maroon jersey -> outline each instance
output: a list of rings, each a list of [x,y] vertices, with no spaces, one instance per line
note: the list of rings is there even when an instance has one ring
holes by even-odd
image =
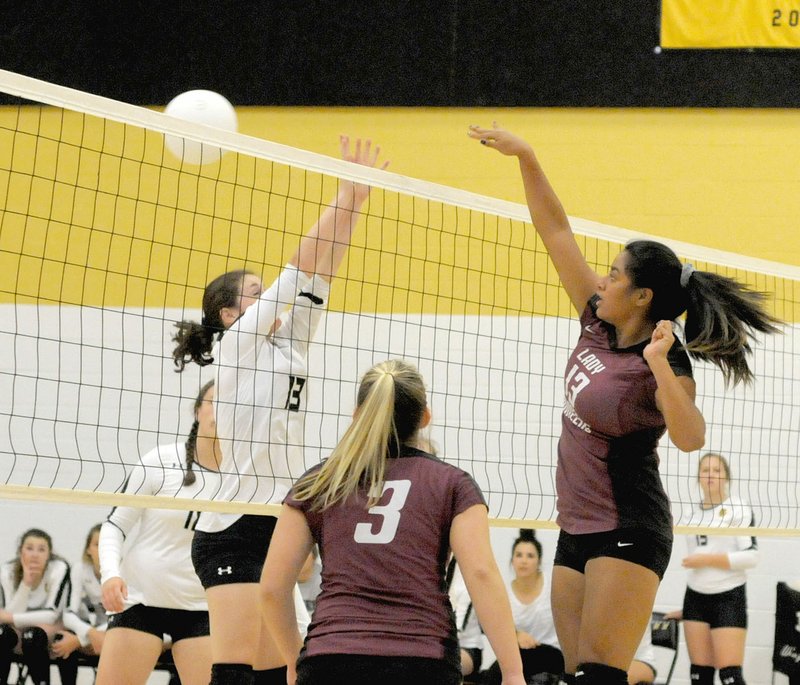
[[[669,501],[662,484],[658,470],[657,443],[666,430],[665,421],[655,402],[656,381],[642,353],[648,341],[628,348],[618,348],[613,344],[615,329],[595,316],[596,299],[592,298],[580,318],[581,330],[580,339],[567,364],[565,379],[565,400],[556,476],[558,523],[562,529],[571,534],[595,533],[630,527],[649,529],[672,537],[672,521]],[[688,356],[677,340],[668,354],[669,365],[677,375],[692,375]]]
[[[383,493],[378,504],[368,509],[365,494],[360,494],[321,512],[309,510],[311,502],[295,500],[291,491],[284,502],[303,511],[314,539],[319,545],[322,562],[321,589],[306,640],[304,656],[339,654],[442,658],[458,667],[459,659],[456,629],[444,577],[449,548],[449,535],[453,518],[476,504],[487,506],[480,490],[469,474],[426,453],[412,448],[405,448],[399,458],[388,459]]]

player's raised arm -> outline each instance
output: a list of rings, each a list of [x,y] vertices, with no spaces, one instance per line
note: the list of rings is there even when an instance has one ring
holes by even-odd
[[[338,193],[319,219],[302,239],[297,252],[290,262],[309,275],[317,274],[329,281],[335,276],[350,244],[352,235],[360,215],[360,210],[369,195],[370,186],[345,180],[340,180]],[[374,168],[378,163],[380,147],[367,140],[356,139],[351,150],[351,142],[349,136],[340,136],[341,155],[344,160]],[[387,160],[380,165],[381,170],[388,166]]]
[[[560,279],[575,309],[580,313],[596,290],[599,277],[588,265],[579,248],[562,205],[549,182],[531,146],[518,136],[500,128],[495,123],[492,129],[471,125],[467,134],[487,147],[495,149],[505,155],[518,157],[528,206],[533,224],[555,266]]]

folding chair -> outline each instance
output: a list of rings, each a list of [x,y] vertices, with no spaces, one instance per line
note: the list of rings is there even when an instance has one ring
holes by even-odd
[[[673,651],[673,655],[667,678],[663,681],[658,681],[663,685],[668,685],[671,681],[677,660],[679,643],[679,628],[677,619],[669,619],[665,618],[665,614],[661,612],[653,612],[650,625],[651,629],[651,637],[653,646]]]
[[[772,682],[775,682],[775,672],[783,673],[791,679],[800,678],[800,592],[791,588],[784,582],[778,582],[776,590],[776,606],[774,644],[772,661],[773,665]]]

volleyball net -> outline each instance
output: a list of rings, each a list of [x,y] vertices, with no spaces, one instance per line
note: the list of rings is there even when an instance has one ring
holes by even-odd
[[[172,357],[174,323],[185,318],[199,320],[204,285],[222,272],[247,267],[271,283],[334,195],[342,179],[367,183],[373,188],[309,355],[309,387],[305,450],[307,467],[329,454],[351,418],[359,376],[377,361],[397,356],[416,362],[427,383],[434,419],[429,438],[440,457],[469,471],[484,490],[495,524],[551,528],[555,519],[554,475],[563,404],[563,371],[578,334],[577,320],[524,207],[175,119],[166,115],[0,71],[0,90],[12,104],[0,107],[0,422],[0,497],[265,513],[264,505],[174,500],[119,492],[132,466],[155,445],[185,441],[191,425],[193,400],[212,371],[192,365],[175,374]],[[770,295],[771,311],[785,323],[784,334],[757,341],[753,362],[756,384],[727,390],[717,369],[696,362],[697,402],[708,422],[706,448],[723,453],[732,464],[735,491],[754,506],[759,527],[777,533],[800,530],[797,487],[800,439],[800,341],[795,324],[800,314],[800,269],[665,240],[697,268],[730,275]],[[697,455],[681,454],[663,439],[660,466],[676,519],[697,501]],[[592,266],[603,273],[626,241],[641,234],[573,218],[580,245]],[[187,165],[164,149],[165,134],[221,148],[225,154],[210,164]]]

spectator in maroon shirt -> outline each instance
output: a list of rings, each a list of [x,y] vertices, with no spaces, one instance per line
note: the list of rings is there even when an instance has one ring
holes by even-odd
[[[475,481],[465,472],[418,448],[418,431],[431,421],[424,384],[419,372],[407,362],[392,360],[374,366],[361,380],[353,422],[330,457],[302,477],[285,499],[261,578],[264,609],[283,657],[288,661],[290,683],[340,685],[456,685],[461,682],[460,661],[455,622],[446,589],[445,568],[452,547],[479,618],[500,663],[506,685],[525,685],[507,594],[489,543],[487,506]],[[292,590],[303,563],[315,542],[319,545],[322,567],[321,590],[304,646],[296,629]]]
[[[568,673],[574,671],[578,685],[621,685],[649,619],[658,585],[668,563],[672,544],[672,522],[668,500],[658,473],[657,442],[667,429],[675,447],[686,452],[699,449],[705,442],[705,422],[694,401],[695,387],[688,356],[715,363],[729,382],[747,382],[753,377],[747,359],[753,334],[776,332],[776,320],[764,311],[764,294],[749,290],[735,280],[682,264],[670,248],[644,239],[630,242],[614,260],[608,275],[601,277],[592,270],[581,252],[564,211],[529,144],[495,125],[492,129],[470,126],[469,135],[484,145],[518,158],[532,221],[553,262],[573,306],[581,315],[581,335],[566,369],[564,406],[556,478],[560,533],[554,566],[552,596],[554,618]],[[684,346],[673,334],[674,321],[686,311]]]

